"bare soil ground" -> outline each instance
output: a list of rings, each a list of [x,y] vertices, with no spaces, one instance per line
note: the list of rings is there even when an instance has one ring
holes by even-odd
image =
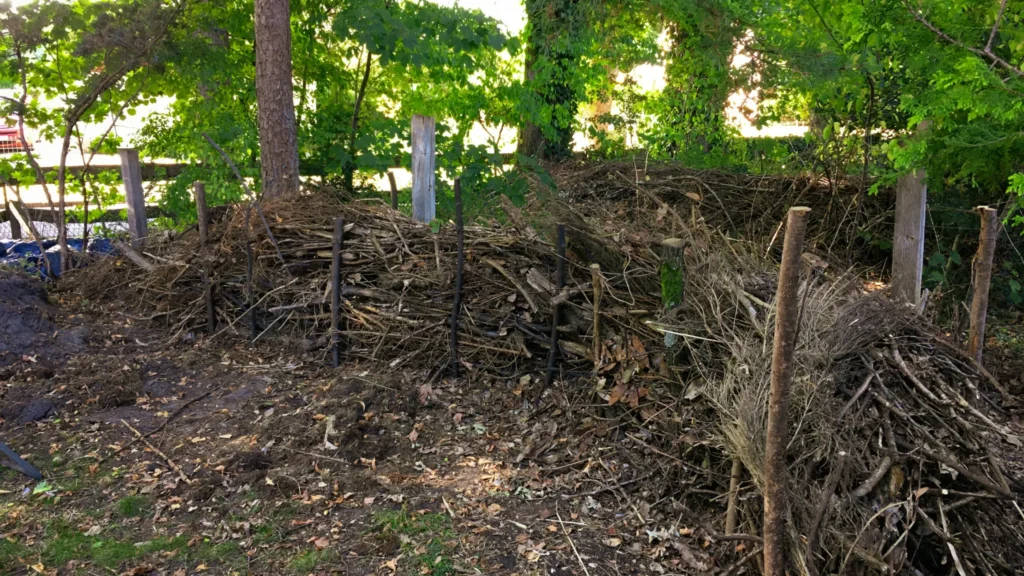
[[[628,438],[590,402],[592,392],[563,384],[542,394],[535,374],[507,381],[482,378],[428,381],[427,373],[385,371],[378,366],[350,364],[331,371],[321,357],[291,355],[276,343],[254,345],[196,335],[192,344],[165,345],[164,334],[136,319],[114,313],[66,314],[28,280],[4,275],[0,317],[4,323],[4,372],[0,386],[0,439],[45,473],[39,484],[9,468],[0,468],[0,574],[457,574],[673,574],[751,570],[751,565],[734,565],[751,543],[713,541],[704,524],[725,512],[719,494],[700,488],[703,471],[651,452],[641,438]],[[659,457],[665,478],[680,478],[673,487],[651,479],[640,461]],[[684,439],[699,450],[703,440],[696,430]]]

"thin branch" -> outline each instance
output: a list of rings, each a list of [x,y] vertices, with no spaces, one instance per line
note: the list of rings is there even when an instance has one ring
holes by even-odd
[[[993,44],[1002,20],[1005,10],[1007,4],[1007,0],[1002,0],[997,16],[984,51],[990,53]]]
[[[902,0],[910,13],[916,20],[934,33],[941,39],[948,43],[971,52],[1003,68],[1018,77],[1024,79],[1024,70],[1010,63],[992,52],[991,48],[992,38],[990,37],[989,44],[985,49],[981,49],[968,45],[944,32],[928,20],[917,10],[912,7],[908,0]],[[993,30],[993,36],[999,25],[1002,15],[1002,10],[1000,10],[1000,15]],[[1003,0],[1004,7],[1007,0]]]

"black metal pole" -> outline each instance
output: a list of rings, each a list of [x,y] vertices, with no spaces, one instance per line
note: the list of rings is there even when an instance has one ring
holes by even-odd
[[[552,313],[551,328],[549,344],[550,347],[546,377],[546,386],[550,386],[553,382],[558,355],[558,329],[560,313],[560,303],[554,303]],[[566,283],[565,272],[565,224],[557,224],[557,266],[556,270],[557,292],[556,296],[560,295]]]
[[[339,325],[341,312],[340,308],[341,302],[341,276],[342,252],[344,237],[344,229],[345,223],[343,218],[336,218],[333,239],[333,250],[331,288],[332,293],[331,308],[331,319],[332,366],[336,368],[340,365],[340,336]]]
[[[251,340],[255,340],[257,336],[257,327],[253,281],[254,271],[254,263],[251,240],[247,240],[245,246],[247,262],[247,282],[246,293],[247,291],[248,321],[250,330]]]
[[[459,377],[460,373],[458,347],[458,322],[461,306],[464,260],[464,229],[462,207],[461,184],[460,178],[456,178],[454,184],[455,216],[457,239],[457,257],[455,281],[455,291],[450,323],[450,336],[451,370],[454,377]]]

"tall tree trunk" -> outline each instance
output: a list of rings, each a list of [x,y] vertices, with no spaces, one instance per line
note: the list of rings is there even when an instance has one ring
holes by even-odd
[[[544,110],[523,119],[519,132],[518,153],[543,159],[560,160],[571,156],[576,116],[581,98],[579,91],[573,87],[572,76],[576,74],[580,59],[576,40],[582,35],[586,25],[585,9],[578,0],[525,0],[530,31],[528,36],[524,79],[533,99],[531,108]],[[537,123],[542,119],[550,124],[542,127]]]
[[[290,12],[288,0],[255,0],[256,85],[261,168],[264,197],[270,199],[297,193],[299,186],[299,167],[296,120],[293,97],[291,51]]]

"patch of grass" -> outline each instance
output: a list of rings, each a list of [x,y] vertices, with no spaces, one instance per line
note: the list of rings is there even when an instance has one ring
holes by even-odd
[[[17,542],[4,538],[0,538],[0,574],[7,574],[12,573],[15,568],[19,564],[18,560],[26,557],[31,552],[27,548]]]
[[[153,553],[186,550],[188,541],[187,537],[181,536],[172,539],[163,537],[140,545],[128,541],[88,536],[80,532],[64,527],[60,527],[50,531],[41,556],[45,565],[58,567],[63,566],[72,560],[87,561],[111,570],[115,570],[127,563]],[[0,561],[4,557],[0,554]]]
[[[331,561],[336,553],[332,550],[328,549],[322,550],[308,550],[301,553],[291,560],[288,566],[291,571],[297,574],[307,574],[316,570],[322,564]]]
[[[114,517],[127,518],[136,518],[144,516],[148,513],[150,507],[148,499],[141,495],[130,495],[121,499],[115,504],[114,513]]]
[[[392,510],[377,512],[374,516],[374,525],[384,533],[397,535],[402,543],[401,547],[406,556],[412,558],[417,566],[413,573],[435,576],[447,576],[455,573],[455,566],[449,552],[458,536],[452,529],[450,519],[447,515],[434,513],[420,514],[411,513],[404,507],[400,510]]]

